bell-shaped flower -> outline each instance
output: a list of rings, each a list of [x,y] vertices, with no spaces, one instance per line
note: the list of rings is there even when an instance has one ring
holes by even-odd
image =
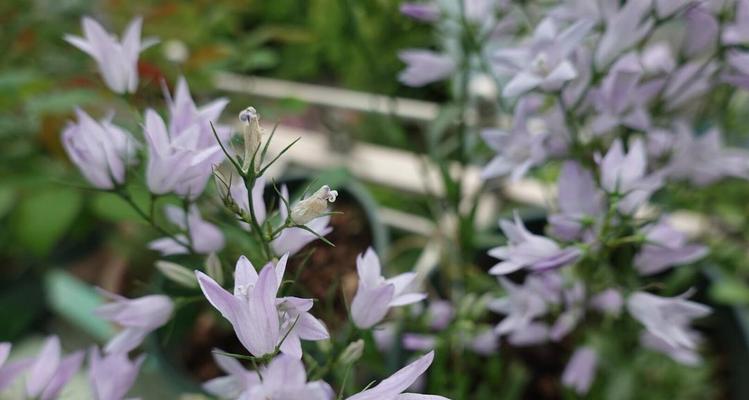
[[[634,262],[635,266],[641,275],[652,275],[663,271],[671,267],[691,263],[700,259],[707,255],[708,250],[705,246],[687,243],[687,238],[685,234],[676,230],[665,220],[662,220],[657,223],[645,227],[644,232],[646,239],[646,243],[641,249],[635,258]]]
[[[596,353],[591,347],[581,347],[575,350],[562,375],[562,383],[566,386],[572,388],[580,396],[587,394],[594,380],[597,367],[597,362],[598,358]]]
[[[173,140],[179,142],[183,140],[187,142],[194,142],[189,145],[199,149],[214,148],[217,144],[211,125],[212,122],[220,139],[226,139],[232,131],[229,127],[218,124],[218,120],[229,101],[225,98],[219,98],[199,107],[193,99],[186,79],[181,76],[178,80],[173,97],[164,85],[164,96],[169,110],[169,124],[168,128]]]
[[[199,125],[195,124],[191,125],[186,129],[179,131],[168,130],[164,121],[154,110],[148,109],[145,114],[144,134],[148,145],[148,152],[149,156],[146,173],[146,179],[149,189],[152,193],[160,195],[171,193],[190,199],[198,197],[203,191],[212,173],[212,166],[221,160],[222,154],[219,146],[216,144],[201,146],[201,130]]]
[[[202,384],[202,388],[208,393],[221,399],[231,400],[238,399],[244,392],[261,383],[257,372],[248,370],[236,359],[226,355],[221,354],[215,350],[212,355],[214,360],[220,369],[229,375],[214,378]]]
[[[495,331],[498,335],[503,335],[522,331],[531,325],[535,318],[539,317],[547,313],[548,307],[547,302],[542,294],[543,290],[539,290],[542,286],[534,284],[534,277],[529,277],[526,281],[524,285],[518,285],[505,278],[499,278],[500,282],[507,293],[506,297],[493,300],[488,304],[488,308],[493,312],[505,315],[504,319],[496,326]]]
[[[109,341],[104,349],[106,353],[127,353],[139,346],[148,334],[166,324],[172,315],[174,305],[168,296],[162,295],[149,295],[134,299],[129,299],[119,295],[102,290],[100,292],[113,302],[97,307],[94,313],[99,317],[117,324],[124,329]]]
[[[98,121],[95,120],[81,109],[76,109],[77,123],[69,123],[62,133],[62,143],[70,159],[84,176],[94,187],[102,189],[110,189],[125,182],[126,176],[126,169],[136,161],[136,151],[139,145],[127,131],[111,123],[111,116]]]
[[[415,400],[448,400],[444,397],[435,395],[411,394],[403,394],[403,392],[413,385],[416,381],[430,366],[434,358],[434,352],[431,351],[395,373],[375,386],[347,398],[346,400],[404,400],[408,399]]]
[[[253,382],[250,386],[238,399],[245,400],[286,399],[325,400],[333,400],[335,393],[328,384],[320,380],[308,382],[304,365],[300,359],[281,354],[276,357],[265,367],[261,367],[257,381]]]
[[[456,62],[448,55],[422,49],[408,49],[400,52],[399,57],[406,65],[406,69],[399,74],[398,80],[405,85],[413,87],[420,87],[428,84],[446,79],[456,70]]]
[[[520,48],[508,48],[497,51],[493,56],[493,60],[498,69],[509,71],[513,76],[503,89],[502,95],[506,97],[514,97],[537,88],[547,91],[559,90],[565,82],[572,80],[577,76],[577,70],[569,58],[574,50],[579,46],[595,24],[589,20],[581,20],[574,23],[560,33],[554,20],[546,17],[536,28],[530,41]]]
[[[704,317],[711,313],[711,308],[702,304],[687,300],[690,292],[674,297],[663,297],[644,292],[637,291],[630,295],[627,300],[627,308],[632,317],[640,321],[651,334],[667,343],[671,346],[690,349],[694,349],[697,344],[689,325],[693,319]]]
[[[541,105],[540,98],[527,96],[519,100],[515,108],[512,128],[508,131],[497,129],[486,129],[481,132],[481,136],[484,141],[496,154],[481,172],[482,179],[510,176],[512,180],[517,180],[523,177],[531,168],[540,164],[548,158],[548,153],[545,143],[552,133],[544,118],[534,115]]]
[[[594,237],[597,226],[603,214],[605,204],[603,194],[598,190],[597,185],[591,172],[584,168],[579,163],[572,161],[567,161],[563,166],[558,181],[558,204],[559,212],[549,216],[550,230],[555,237],[567,241],[582,239],[586,242],[591,241]]]
[[[488,272],[495,275],[505,275],[526,268],[535,271],[541,271],[554,269],[574,263],[581,256],[581,251],[574,247],[562,248],[554,241],[543,236],[533,234],[527,230],[517,213],[515,212],[514,223],[507,220],[500,221],[500,226],[508,240],[507,245],[494,248],[488,251],[489,256],[503,260],[491,268]]]
[[[603,158],[599,161],[601,186],[607,193],[620,195],[618,206],[619,211],[629,214],[635,211],[649,199],[650,195],[662,186],[663,182],[661,174],[646,175],[647,163],[647,156],[644,143],[641,139],[636,139],[631,143],[628,153],[624,154],[622,141],[617,139]]]
[[[81,22],[84,34],[84,38],[72,35],[65,35],[64,40],[91,56],[96,61],[99,71],[107,86],[116,93],[135,93],[138,85],[138,72],[137,65],[140,52],[157,42],[153,39],[141,40],[142,17],[135,18],[128,26],[124,32],[120,41],[113,35],[108,32],[97,22],[89,17],[84,17]]]
[[[259,275],[247,258],[241,256],[236,265],[234,293],[230,293],[222,288],[213,279],[199,271],[196,272],[201,289],[208,300],[232,325],[240,341],[250,353],[257,357],[272,353],[279,347],[282,352],[298,358],[302,356],[300,340],[323,340],[329,337],[327,330],[323,324],[309,313],[313,305],[313,300],[293,297],[276,298],[285,271],[288,255],[284,255],[276,264],[268,263],[261,271]]]
[[[127,353],[113,353],[102,356],[98,348],[94,347],[89,351],[89,380],[93,396],[93,400],[123,400],[135,382],[140,370],[140,368],[145,359],[145,355],[141,355],[133,361],[129,359]]]
[[[351,316],[355,325],[362,329],[368,329],[378,324],[384,318],[391,307],[402,306],[418,302],[426,298],[426,293],[416,293],[409,291],[410,287],[415,280],[416,274],[412,272],[401,274],[386,280],[382,275],[380,260],[371,247],[365,253],[357,257],[357,270],[359,279],[357,291],[351,304]]]
[[[63,357],[61,353],[61,346],[58,336],[51,336],[45,342],[41,350],[32,363],[28,367],[28,371],[25,384],[26,394],[27,398],[31,398],[43,400],[50,400],[57,399],[63,388],[78,371],[82,363],[84,355],[82,351],[75,352],[67,356]]]
[[[173,237],[166,237],[155,240],[149,243],[149,248],[158,251],[164,256],[181,254],[185,254],[189,252],[188,245],[192,247],[192,250],[200,254],[207,254],[221,250],[225,244],[225,240],[223,234],[219,228],[212,224],[202,219],[199,209],[195,205],[191,206],[187,215],[182,208],[172,205],[165,206],[165,213],[168,220],[188,234],[178,234]]]
[[[720,131],[716,129],[711,129],[703,134],[695,135],[686,123],[681,122],[674,125],[676,135],[673,139],[673,144],[670,158],[664,172],[671,178],[685,180],[699,186],[704,186],[715,182],[724,177],[733,177],[749,179],[749,152],[738,149],[726,148],[723,144]]]
[[[332,227],[329,225],[331,218],[328,214],[311,220],[305,224],[306,227],[317,234],[316,235],[309,231],[302,228],[294,227],[284,229],[280,233],[272,242],[273,251],[278,255],[288,253],[292,255],[296,253],[309,243],[315,240],[320,236],[323,237],[332,232]],[[280,198],[278,208],[281,220],[285,222],[289,215],[289,211],[287,205],[289,198],[288,190],[284,185],[281,189],[282,200]]]
[[[607,66],[619,55],[625,51],[631,48],[650,33],[655,21],[650,15],[651,11],[651,1],[638,1],[632,1],[624,2],[618,10],[611,10],[605,18],[605,27],[604,32],[599,41],[595,54],[595,65],[599,70]]]

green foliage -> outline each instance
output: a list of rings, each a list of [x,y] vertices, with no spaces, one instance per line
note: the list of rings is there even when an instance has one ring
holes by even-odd
[[[13,227],[17,240],[30,251],[37,256],[43,256],[47,254],[58,240],[62,237],[78,215],[82,205],[82,194],[78,191],[70,189],[54,188],[43,188],[24,197],[23,201],[19,204]]]

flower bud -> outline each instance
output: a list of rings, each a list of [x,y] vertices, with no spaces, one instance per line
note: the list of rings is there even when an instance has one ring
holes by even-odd
[[[358,340],[353,342],[352,341],[342,353],[339,360],[342,364],[351,364],[359,360],[363,353],[364,345],[364,341],[361,339]]]
[[[206,259],[205,266],[207,275],[214,279],[219,285],[222,285],[224,281],[224,276],[222,266],[220,261],[218,257],[215,252],[211,252]]]
[[[168,279],[186,288],[197,288],[198,284],[194,273],[189,269],[178,264],[166,261],[157,261],[155,264],[156,268]]]
[[[243,127],[244,149],[244,154],[242,170],[246,172],[249,170],[250,165],[255,157],[255,161],[253,167],[256,171],[260,161],[258,152],[261,142],[262,129],[259,123],[259,115],[254,107],[248,107],[240,113],[239,116],[240,121],[244,122]]]
[[[319,217],[327,211],[328,202],[333,203],[336,199],[339,193],[335,190],[331,190],[328,185],[324,185],[311,196],[298,202],[292,209],[290,216],[294,223],[301,225],[303,225],[314,219]]]

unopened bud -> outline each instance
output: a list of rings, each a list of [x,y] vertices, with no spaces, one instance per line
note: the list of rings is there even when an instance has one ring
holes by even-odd
[[[342,353],[339,359],[341,363],[346,364],[351,364],[359,360],[363,354],[364,346],[364,340],[360,339],[351,343],[347,347]]]
[[[248,107],[239,114],[239,118],[243,123],[244,152],[244,156],[242,168],[246,173],[249,169],[254,157],[255,157],[255,162],[253,166],[256,169],[260,161],[258,152],[261,142],[262,129],[259,122],[259,115],[254,107]]]
[[[168,279],[182,286],[189,288],[197,288],[198,284],[194,273],[189,269],[178,264],[166,261],[157,261],[155,264],[156,268]]]
[[[333,203],[336,199],[339,193],[335,190],[331,190],[328,185],[323,185],[319,190],[309,197],[300,201],[292,208],[291,217],[294,223],[303,225],[314,219],[319,217],[327,211],[328,202]]]
[[[208,255],[206,259],[205,266],[207,275],[214,279],[219,285],[223,285],[224,277],[223,271],[220,260],[214,251]]]

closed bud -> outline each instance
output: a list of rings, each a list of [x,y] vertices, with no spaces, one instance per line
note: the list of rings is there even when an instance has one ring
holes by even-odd
[[[360,339],[351,343],[347,347],[342,353],[339,359],[341,363],[346,364],[351,364],[359,360],[363,354],[364,346],[364,340]]]
[[[259,122],[259,115],[254,107],[248,107],[239,114],[239,118],[243,123],[244,155],[242,169],[245,172],[249,171],[250,165],[255,157],[253,168],[256,171],[260,161],[260,155],[258,152],[261,143],[262,129]]]
[[[191,288],[197,288],[198,284],[195,276],[193,272],[187,268],[175,263],[166,261],[157,261],[155,264],[156,268],[168,279],[184,287]]]
[[[301,225],[305,224],[312,220],[321,216],[327,211],[328,202],[333,203],[336,199],[339,193],[335,190],[331,190],[328,185],[324,185],[311,196],[298,202],[292,209],[290,216],[294,223]]]
[[[224,276],[222,266],[220,260],[215,252],[211,252],[206,259],[205,266],[207,275],[214,279],[221,286],[224,282]]]

